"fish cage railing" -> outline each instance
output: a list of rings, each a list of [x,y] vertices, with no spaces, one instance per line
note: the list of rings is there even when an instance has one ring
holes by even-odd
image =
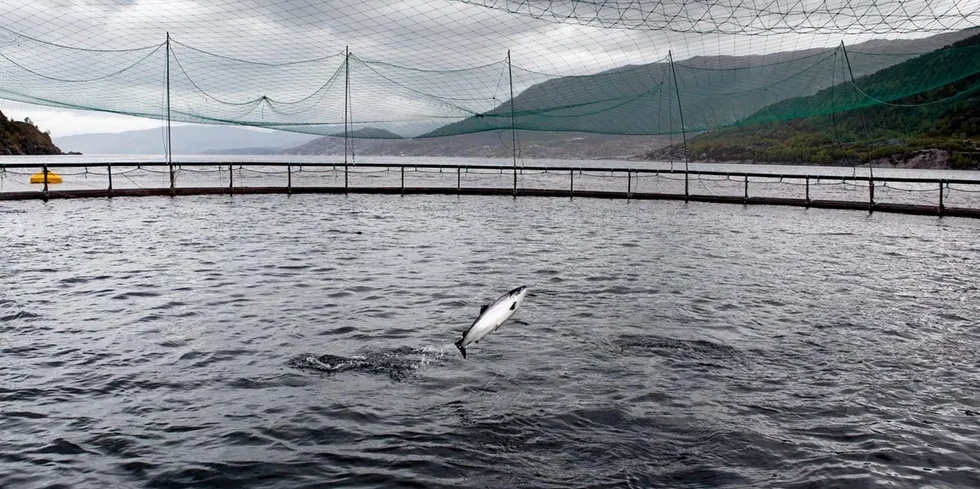
[[[122,162],[22,162],[0,163],[0,200],[83,198],[87,197],[339,193],[500,195],[555,197],[580,197],[649,200],[675,200],[724,203],[774,205],[973,217],[980,217],[980,179],[802,173],[740,172],[697,169],[600,166],[578,166],[417,163],[363,163],[252,161],[190,162],[130,161]]]

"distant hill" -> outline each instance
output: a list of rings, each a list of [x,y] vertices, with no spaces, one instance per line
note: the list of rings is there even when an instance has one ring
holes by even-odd
[[[312,135],[279,131],[264,131],[246,127],[232,126],[180,125],[171,128],[171,137],[174,154],[246,154],[241,151],[261,151],[265,154],[276,153],[284,149],[305,143],[317,137]],[[67,149],[88,154],[165,154],[165,130],[162,128],[114,133],[84,134],[57,138],[58,144]]]
[[[536,158],[626,158],[647,153],[649,148],[681,136],[675,93],[664,83],[672,83],[669,63],[654,63],[621,67],[593,75],[554,78],[531,86],[514,98],[513,123],[510,100],[504,99],[494,109],[448,124],[416,138],[404,139],[383,129],[365,128],[354,131],[354,154],[371,155],[507,157],[511,154],[510,130],[513,124],[519,129],[521,155]],[[766,94],[755,98],[739,97],[704,89],[698,100],[685,100],[684,115],[688,135],[736,122],[774,102],[797,96],[813,94],[832,85],[832,76],[803,76],[823,57],[833,55],[836,48],[780,52],[762,55],[697,57],[677,62],[677,78],[681,87],[730,87]],[[848,47],[855,53],[868,52],[854,67],[855,76],[867,75],[900,62],[905,57],[888,55],[903,52],[925,52],[971,35],[966,31],[921,39],[896,41],[874,40]],[[285,152],[291,154],[344,154],[343,133],[314,140]],[[777,90],[765,90],[774,80],[784,84]],[[819,69],[834,70],[833,64],[824,62]]]
[[[761,55],[696,57],[675,62],[674,73],[667,62],[622,67],[593,75],[555,78],[532,86],[517,95],[513,100],[515,124],[518,129],[550,131],[574,131],[604,134],[658,134],[679,133],[680,113],[676,110],[673,76],[683,91],[684,117],[688,133],[708,130],[732,123],[771,104],[788,98],[811,95],[833,84],[829,71],[835,70],[831,63],[820,63],[819,68],[828,72],[827,76],[814,76],[813,71],[818,60],[833,55],[837,47],[772,53]],[[876,53],[864,56],[852,66],[855,77],[867,75],[901,62],[903,57],[890,55],[899,52],[928,52],[976,33],[976,29],[920,39],[892,41],[874,40],[848,47],[854,58],[859,53]],[[511,101],[505,100],[493,109],[444,126],[422,136],[429,137],[471,133],[511,127]],[[749,93],[766,94],[753,97]]]
[[[367,139],[402,139],[404,138],[388,130],[368,127],[351,131],[347,136],[354,138]],[[346,133],[340,132],[329,136],[344,138]]]
[[[49,134],[42,132],[28,119],[23,122],[10,120],[0,111],[0,154],[7,155],[62,155],[61,149],[53,143]]]
[[[853,81],[858,90],[846,83],[825,89],[811,96],[788,99],[763,109],[733,127],[708,132],[688,140],[687,151],[692,160],[729,161],[758,161],[783,163],[852,165],[872,162],[877,166],[890,166],[932,168],[980,168],[980,35],[975,35],[944,47]],[[821,107],[854,106],[855,110],[812,117],[786,119],[791,114],[819,113]],[[648,159],[678,158],[683,156],[683,148],[676,146],[647,153]],[[942,85],[906,96],[888,97],[922,85],[923,75],[929,80],[945,81]],[[886,102],[867,106],[870,97]]]
[[[650,147],[661,143],[657,136],[619,136],[579,133],[530,131],[518,131],[518,144],[521,156],[529,158],[566,159],[628,159],[643,153]],[[434,138],[414,139],[375,139],[353,138],[349,142],[355,156],[443,156],[497,158],[509,158],[513,156],[511,130],[503,130]],[[319,138],[301,146],[287,150],[285,154],[308,155],[344,155],[345,139],[340,135]]]

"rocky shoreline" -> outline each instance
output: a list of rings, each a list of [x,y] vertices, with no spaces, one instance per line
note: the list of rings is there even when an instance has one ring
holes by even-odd
[[[22,122],[9,119],[0,111],[0,154],[5,155],[60,155],[64,154],[60,148],[53,143],[50,134],[41,131],[28,119]]]

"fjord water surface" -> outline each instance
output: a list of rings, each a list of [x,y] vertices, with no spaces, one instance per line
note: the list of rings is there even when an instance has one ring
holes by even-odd
[[[0,208],[4,239],[0,265],[0,487],[298,488],[303,487],[977,487],[980,483],[980,328],[979,227],[971,220],[834,211],[689,203],[449,196],[304,195],[292,196],[145,198],[4,203]],[[523,283],[531,293],[515,318],[460,357],[452,345],[488,301]]]

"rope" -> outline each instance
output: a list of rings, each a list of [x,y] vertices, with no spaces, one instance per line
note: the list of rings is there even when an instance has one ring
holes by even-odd
[[[260,170],[256,170],[249,168],[240,168],[241,171],[246,172],[273,175],[285,175],[289,173],[288,171],[278,171]]]
[[[936,187],[926,188],[904,188],[896,186],[893,182],[890,186],[889,182],[883,182],[877,185],[880,188],[884,188],[886,191],[891,190],[901,191],[908,192],[936,192]]]
[[[963,188],[954,188],[952,184],[947,184],[947,189],[951,191],[954,190],[958,192],[976,193],[980,193],[980,187],[976,190],[967,190]]]
[[[225,172],[221,168],[205,170],[200,170],[192,168],[182,168],[178,171],[186,171],[192,173],[210,173]]]
[[[143,187],[141,186],[131,178],[128,174],[128,172],[124,172],[126,173],[121,173],[121,175],[136,187],[142,189]]]

